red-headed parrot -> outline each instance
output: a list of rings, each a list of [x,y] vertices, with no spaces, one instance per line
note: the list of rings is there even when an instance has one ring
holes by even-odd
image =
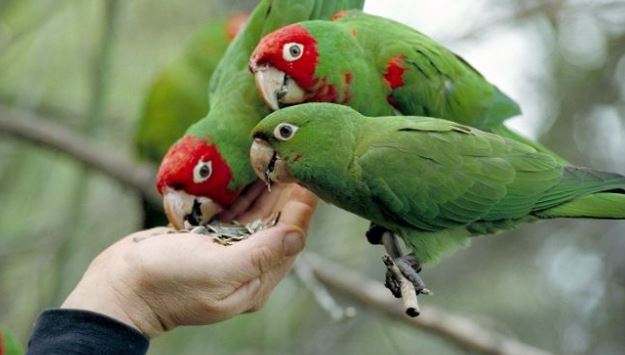
[[[442,254],[468,244],[469,237],[493,233],[512,228],[520,223],[553,218],[580,218],[625,219],[625,175],[566,165],[552,156],[523,143],[451,121],[427,117],[407,116],[367,117],[347,106],[325,103],[311,103],[280,109],[262,120],[253,130],[254,143],[251,152],[252,163],[258,176],[268,182],[296,182],[309,189],[326,201],[365,218],[400,237],[415,256],[405,256],[402,271],[420,292],[424,286],[413,268],[420,270],[419,263],[436,261]]]
[[[249,149],[252,142],[249,133],[258,122],[270,112],[256,92],[254,79],[248,72],[248,62],[253,50],[263,36],[276,29],[295,22],[313,19],[329,18],[340,10],[362,8],[363,0],[308,0],[304,1],[264,0],[253,11],[245,27],[230,46],[219,65],[209,87],[210,107],[208,115],[189,128],[184,136],[173,145],[161,163],[157,176],[157,189],[164,197],[164,206],[169,220],[175,228],[183,228],[186,221],[194,225],[207,223],[217,212],[230,206],[246,186],[257,180],[249,161]]]
[[[307,102],[329,102],[347,105],[366,115],[375,116],[385,116],[399,113],[405,115],[422,115],[446,119],[513,138],[546,151],[543,147],[508,130],[503,124],[506,119],[519,115],[521,111],[517,103],[484,78],[478,71],[462,58],[427,36],[403,24],[381,17],[354,10],[337,14],[332,21],[306,21],[281,28],[264,37],[253,52],[249,66],[255,77],[258,89],[268,106],[275,111],[280,107]]]
[[[188,127],[206,115],[209,107],[208,94],[208,85],[210,78],[230,43],[245,24],[248,14],[240,13],[223,20],[211,21],[194,36],[179,57],[158,74],[147,93],[137,124],[134,139],[135,147],[138,157],[142,160],[158,164],[174,142],[183,135]],[[143,201],[144,223],[145,228],[166,224],[166,220],[161,211],[155,209],[147,201]]]

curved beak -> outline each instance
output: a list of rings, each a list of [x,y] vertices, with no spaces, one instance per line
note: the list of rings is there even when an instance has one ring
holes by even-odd
[[[269,185],[273,182],[278,182],[282,183],[295,182],[288,172],[285,161],[281,158],[268,142],[260,138],[255,138],[250,150],[250,157],[254,171],[259,178]]]
[[[194,196],[181,191],[168,188],[163,195],[164,210],[170,223],[177,229],[181,229],[188,228],[189,225],[203,225],[208,223],[215,215],[221,211],[221,207],[209,198]]]
[[[291,78],[285,73],[269,65],[262,65],[260,66],[252,66],[252,72],[254,73],[256,85],[259,92],[268,107],[275,111],[279,109],[281,104],[294,104],[304,102],[306,95],[305,91]]]

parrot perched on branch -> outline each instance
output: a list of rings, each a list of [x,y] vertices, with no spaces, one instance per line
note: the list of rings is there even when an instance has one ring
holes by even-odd
[[[520,223],[553,218],[580,218],[625,219],[625,175],[565,165],[549,154],[539,152],[531,146],[468,126],[442,119],[411,116],[367,117],[346,106],[326,103],[314,103],[294,106],[276,111],[261,121],[253,130],[254,142],[250,153],[254,170],[260,178],[268,182],[297,182],[327,201],[369,220],[402,239],[413,255],[393,255],[403,262],[397,264],[419,292],[425,288],[418,274],[421,264],[435,261],[443,254],[468,243],[470,237],[493,233],[511,228]]]
[[[249,66],[255,77],[258,89],[268,106],[275,111],[280,107],[307,102],[329,102],[347,105],[366,115],[373,116],[384,116],[399,113],[405,115],[422,115],[446,119],[509,137],[531,145],[542,151],[549,152],[544,147],[509,130],[503,123],[508,118],[519,115],[521,111],[518,104],[485,79],[478,71],[462,58],[427,36],[403,24],[384,18],[354,10],[339,13],[330,21],[306,21],[281,28],[264,37],[253,52]]]
[[[244,13],[239,13],[222,20],[210,22],[196,34],[186,46],[182,54],[161,72],[157,76],[146,95],[137,124],[134,140],[137,155],[142,160],[158,164],[169,148],[185,131],[189,126],[205,116],[209,109],[208,92],[208,82],[229,44],[244,25],[248,15]],[[166,220],[161,211],[154,208],[147,201],[143,201],[144,223],[145,228],[166,224]]]
[[[207,223],[217,212],[230,206],[245,187],[257,180],[249,161],[249,149],[252,142],[248,132],[270,111],[257,94],[254,79],[248,72],[248,62],[253,50],[263,36],[283,26],[300,21],[315,19],[327,19],[341,10],[362,8],[364,0],[307,0],[303,1],[263,0],[252,13],[245,27],[229,47],[209,84],[210,107],[208,115],[190,127],[184,136],[172,146],[162,161],[157,174],[157,189],[164,197],[164,207],[169,220],[174,227],[183,228],[186,221],[193,225]]]

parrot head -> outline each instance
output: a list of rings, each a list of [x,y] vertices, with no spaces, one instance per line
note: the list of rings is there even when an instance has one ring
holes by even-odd
[[[187,134],[171,146],[169,150],[163,159],[157,173],[156,181],[157,189],[163,197],[164,207],[168,220],[175,228],[180,229],[185,226],[185,221],[192,225],[206,224],[220,211],[230,206],[239,194],[238,190],[230,190],[228,186],[232,179],[232,174],[230,168],[218,150],[217,145],[193,135]]]
[[[250,152],[250,157],[253,169],[259,178],[267,183],[276,182],[297,182],[308,187],[305,181],[332,178],[328,172],[344,172],[353,154],[357,122],[364,117],[348,106],[326,103],[312,103],[294,106],[279,110],[267,116],[253,129],[252,134],[254,139]]]
[[[264,101],[272,110],[276,110],[285,105],[291,105],[306,102],[323,102],[344,103],[348,96],[339,89],[351,83],[351,72],[342,70],[339,58],[331,58],[333,54],[339,53],[343,56],[349,56],[349,51],[357,47],[352,44],[353,38],[341,28],[329,21],[309,21],[304,24],[300,23],[283,27],[263,37],[252,54],[249,64],[250,71],[254,74],[257,88]],[[316,38],[332,38],[331,41],[317,41]],[[331,69],[331,73],[321,73],[319,69],[327,64],[321,71]]]

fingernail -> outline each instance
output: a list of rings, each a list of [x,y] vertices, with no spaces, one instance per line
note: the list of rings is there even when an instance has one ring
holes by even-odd
[[[292,256],[297,254],[303,249],[304,245],[304,237],[302,233],[298,232],[290,232],[285,236],[284,241],[285,256]]]

